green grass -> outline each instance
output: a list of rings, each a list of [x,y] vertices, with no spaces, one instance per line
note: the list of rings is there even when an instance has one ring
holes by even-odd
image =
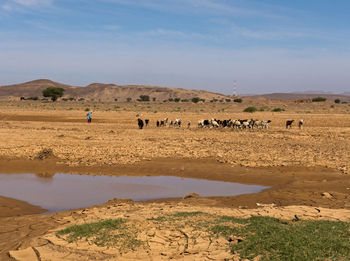
[[[253,217],[246,220],[232,218],[231,222],[245,224],[244,226],[215,225],[209,229],[213,234],[220,235],[227,237],[231,235],[242,236],[245,240],[237,244],[231,244],[231,251],[239,253],[242,258],[253,258],[258,255],[262,255],[262,260],[294,260],[298,261],[317,260],[350,260],[350,224],[343,222],[321,221],[311,221],[285,222],[278,219],[266,217]],[[229,217],[225,219],[229,222]]]
[[[171,215],[174,217],[177,218],[184,218],[196,216],[200,215],[204,215],[206,213],[201,212],[197,211],[199,212],[177,212]]]
[[[201,212],[177,212],[171,214],[150,218],[146,222],[152,223],[161,229],[169,225],[178,229],[188,228],[195,233],[202,234],[202,232],[206,232],[209,239],[223,237],[227,239],[227,247],[233,253],[239,253],[241,258],[246,258],[250,260],[259,255],[262,261],[277,260],[293,260],[297,261],[328,260],[350,260],[350,223],[330,221],[312,221],[300,220],[295,222],[276,219],[268,217],[252,217],[247,219],[213,215]],[[57,232],[56,236],[63,236],[67,241],[72,242],[79,240],[86,240],[100,246],[115,246],[121,249],[135,249],[145,243],[137,239],[138,232],[133,225],[128,223],[123,219],[118,219],[112,220],[110,219],[98,222],[74,226],[68,228]],[[229,239],[233,237],[238,237],[242,239],[238,242],[232,243]],[[192,234],[192,241],[195,242],[196,234]]]
[[[350,260],[350,223],[343,222],[323,221],[309,221],[301,220],[296,222],[286,221],[268,217],[252,217],[248,219],[229,217],[231,216],[216,216],[201,212],[178,212],[173,214],[159,217],[152,220],[160,222],[169,222],[180,227],[189,226],[195,230],[207,231],[213,238],[221,236],[228,238],[232,236],[237,236],[243,238],[241,242],[234,244],[228,242],[228,246],[234,254],[235,251],[240,254],[241,258],[247,258],[251,260],[258,255],[262,256],[261,260],[294,260],[298,261],[321,260]]]
[[[121,219],[109,219],[98,222],[72,226],[57,232],[56,236],[68,235],[66,239],[69,242],[73,242],[84,239],[88,241],[91,240],[95,245],[100,246],[118,246],[122,249],[134,249],[139,246],[142,245],[142,241],[137,239],[137,231],[133,228],[126,225],[125,220]]]
[[[242,111],[245,112],[247,112],[252,113],[258,111],[258,109],[256,107],[252,106],[246,108]]]

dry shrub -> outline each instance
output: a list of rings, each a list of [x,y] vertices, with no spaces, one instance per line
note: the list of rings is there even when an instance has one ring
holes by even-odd
[[[43,160],[54,156],[52,149],[49,148],[45,148],[43,149],[37,153],[37,154],[34,159]]]

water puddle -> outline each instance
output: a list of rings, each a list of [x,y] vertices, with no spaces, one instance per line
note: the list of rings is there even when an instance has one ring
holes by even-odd
[[[127,177],[105,176],[75,175],[58,174],[48,177],[44,177],[32,174],[0,174],[0,195],[25,201],[33,205],[39,206],[52,212],[85,207],[103,203],[114,198],[126,198],[140,201],[153,199],[182,197],[186,194],[194,192],[206,197],[211,196],[232,196],[259,192],[267,187],[261,186],[245,185],[237,183],[214,181],[167,176],[147,177]]]

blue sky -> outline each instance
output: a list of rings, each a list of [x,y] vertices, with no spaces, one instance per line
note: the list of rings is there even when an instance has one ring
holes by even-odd
[[[239,93],[287,92],[317,90],[339,92],[350,91],[350,0],[295,0],[291,1],[265,0],[76,0],[0,0],[0,85],[23,82],[39,78],[47,78],[68,84],[85,85],[94,82],[125,84],[143,84],[206,90],[225,93],[232,92],[233,81],[237,80]]]

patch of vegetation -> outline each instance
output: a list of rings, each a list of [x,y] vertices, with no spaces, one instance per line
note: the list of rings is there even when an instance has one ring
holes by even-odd
[[[127,226],[124,219],[109,219],[98,222],[72,226],[62,230],[58,231],[55,235],[59,237],[65,235],[68,242],[74,242],[82,239],[91,240],[95,245],[100,246],[118,246],[122,249],[130,249],[134,250],[138,246],[142,245],[142,241],[137,239],[137,231],[131,227]]]
[[[232,101],[239,103],[242,103],[243,100],[241,98],[237,98]]]
[[[190,226],[195,230],[205,230],[212,238],[221,236],[227,238],[228,245],[233,253],[239,253],[242,258],[247,258],[251,260],[256,256],[261,255],[261,260],[296,260],[300,261],[317,260],[349,260],[350,256],[350,223],[345,222],[325,221],[312,221],[300,220],[295,222],[280,220],[275,218],[265,217],[252,217],[248,219],[229,217],[231,216],[216,216],[201,212],[179,212],[169,215],[157,217],[149,220],[160,222],[169,222],[179,228],[186,226]],[[231,239],[233,238],[242,238],[238,242]]]
[[[312,102],[325,102],[327,99],[323,97],[314,97],[316,98],[312,98]]]
[[[45,148],[43,149],[37,153],[34,159],[41,160],[43,160],[54,156],[53,151],[53,150],[49,148]]]
[[[184,218],[196,216],[204,214],[203,212],[197,211],[195,212],[177,212],[172,215],[173,217],[177,218],[182,217],[180,218]]]
[[[225,99],[226,102],[231,102],[231,99]]]
[[[201,99],[198,97],[194,97],[190,100],[194,103],[198,103]]]
[[[147,95],[140,95],[138,101],[144,102],[149,101],[150,101],[150,97]]]
[[[334,102],[338,104],[342,102],[341,101],[340,99],[335,99]]]
[[[174,98],[175,103],[176,102],[179,102],[180,100],[180,98]]]
[[[132,100],[133,99],[129,97],[125,100],[128,102],[131,102]]]
[[[261,107],[257,110],[261,112],[265,111],[265,108],[264,107]]]
[[[247,112],[252,113],[257,111],[259,109],[255,108],[257,107],[251,106],[246,108],[242,111],[245,112]]]
[[[277,108],[272,109],[271,111],[274,112],[280,112],[285,111],[285,109],[277,107]]]
[[[50,97],[52,101],[56,101],[58,98],[62,97],[65,90],[62,88],[51,87],[44,89],[42,92],[42,93],[44,97]]]
[[[234,227],[228,226],[214,226],[211,231],[226,236],[234,234],[242,236],[244,240],[238,244],[231,244],[231,252],[238,252],[242,258],[252,258],[258,255],[263,255],[262,260],[323,260],[327,259],[332,260],[347,260],[350,256],[350,224],[343,222],[321,221],[314,221],[284,222],[274,218],[266,217],[254,217],[247,219],[247,225]]]
[[[86,113],[87,112],[90,111],[90,108],[86,107],[88,108],[85,108]]]
[[[189,100],[187,99],[182,99],[181,102],[189,102]]]

